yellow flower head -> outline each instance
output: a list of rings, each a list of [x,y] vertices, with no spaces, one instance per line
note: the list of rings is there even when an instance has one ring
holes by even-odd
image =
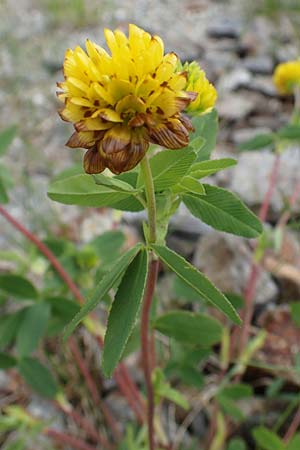
[[[188,113],[193,114],[197,114],[206,113],[212,110],[215,104],[217,97],[217,92],[215,88],[207,79],[204,71],[202,70],[197,62],[193,61],[192,63],[185,63],[183,66],[183,70],[187,72],[187,83],[185,87],[185,91],[197,92],[197,98],[188,105],[186,109]]]
[[[292,94],[296,86],[300,86],[300,60],[295,60],[284,63],[279,64],[275,69],[273,77],[273,81],[276,87],[280,94]]]
[[[136,166],[146,153],[150,142],[172,149],[184,148],[189,142],[189,133],[193,129],[189,118],[182,113],[190,105],[191,109],[203,112],[212,108],[216,96],[214,88],[208,83],[203,72],[198,69],[196,77],[189,79],[189,70],[178,71],[178,57],[173,53],[164,54],[164,44],[158,36],[153,36],[134,25],[129,25],[129,34],[128,38],[119,30],[113,32],[107,28],[104,32],[111,55],[98,45],[87,40],[86,45],[86,52],[79,47],[74,50],[67,50],[64,63],[64,82],[57,84],[61,90],[57,95],[65,104],[60,114],[63,120],[73,123],[76,130],[67,143],[69,147],[82,147],[88,149],[84,158],[84,168],[87,173],[99,173],[108,167],[115,175],[129,170]]]

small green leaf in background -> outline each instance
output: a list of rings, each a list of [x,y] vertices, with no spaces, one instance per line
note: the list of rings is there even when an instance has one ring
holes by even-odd
[[[18,354],[22,357],[27,356],[36,349],[38,345],[41,338],[45,335],[47,328],[48,323],[50,316],[50,305],[45,302],[35,304],[27,308],[24,315],[17,334],[16,342],[16,346]]]
[[[46,297],[45,300],[51,307],[51,310],[52,314],[61,318],[69,321],[70,320],[74,317],[74,315],[78,313],[80,309],[80,306],[75,301],[67,299],[63,297]]]
[[[65,332],[64,339],[66,340],[71,334],[80,322],[92,311],[115,284],[125,272],[128,266],[142,248],[142,244],[138,244],[126,252],[117,260],[112,268],[103,276],[92,294],[87,300],[79,312],[75,316],[71,322],[67,327]]]
[[[243,398],[250,397],[253,395],[253,389],[250,385],[243,383],[237,383],[235,384],[229,385],[223,388],[221,392],[222,395],[230,398],[234,400],[238,400]]]
[[[229,442],[227,447],[226,450],[246,450],[246,445],[244,440],[240,438],[231,438]]]
[[[154,185],[156,191],[162,191],[178,183],[188,171],[192,163],[196,159],[196,154],[191,150],[183,149],[181,150],[165,150],[153,156],[150,160],[150,165],[151,167]]]
[[[129,337],[131,334],[136,321],[137,317],[143,297],[146,282],[148,266],[148,255],[145,250],[141,250],[135,257],[127,269],[123,277],[118,289],[109,314],[107,328],[104,343],[102,367],[105,375],[110,377],[118,362],[121,357]]]
[[[184,195],[183,200],[190,212],[196,217],[200,219],[207,224],[218,230],[241,236],[248,238],[257,238],[262,232],[262,225],[258,218],[247,208],[235,194],[225,189],[210,185],[204,184],[206,195],[200,196]]]
[[[216,173],[227,168],[237,165],[237,161],[233,159],[229,158],[225,158],[221,159],[211,160],[199,162],[194,163],[191,168],[191,175],[196,178],[199,179]]]
[[[262,134],[255,136],[255,137],[248,140],[239,145],[239,150],[242,151],[253,151],[268,147],[273,144],[274,144],[275,136],[271,133],[265,133],[267,134]]]
[[[298,125],[288,125],[278,130],[277,134],[281,139],[295,140],[297,141],[300,140],[300,126]]]
[[[281,440],[277,435],[277,434],[263,426],[260,426],[255,428],[252,433],[256,442],[261,448],[263,450],[285,450],[285,446]]]
[[[21,375],[25,380],[27,384],[35,390],[39,394],[47,398],[54,398],[58,391],[57,385],[50,371],[44,366],[35,358],[28,357],[20,360],[18,364],[18,368]]]
[[[100,235],[91,241],[90,244],[93,248],[102,261],[108,262],[112,261],[118,257],[121,249],[125,242],[125,236],[123,232],[119,230],[111,230],[106,232],[105,232]]]
[[[194,178],[191,176],[186,176],[180,181],[179,186],[184,189],[181,189],[184,191],[199,195],[205,195],[205,190],[203,185]]]
[[[181,382],[186,385],[196,387],[196,388],[201,390],[204,385],[205,381],[204,375],[200,373],[198,369],[188,366],[179,366],[175,368],[175,372],[178,377],[179,377]]]
[[[4,155],[8,149],[13,140],[16,135],[17,129],[16,125],[13,125],[0,132],[0,156]]]
[[[24,300],[34,300],[38,298],[38,292],[30,281],[25,278],[18,275],[8,274],[0,274],[0,291],[4,291],[7,294],[12,296],[17,299]]]
[[[23,308],[23,309],[0,318],[0,348],[4,348],[10,345],[16,336],[17,332],[22,321],[27,308]]]
[[[157,367],[154,371],[152,377],[153,375],[153,386],[155,398],[157,404],[161,398],[165,398],[171,401],[186,410],[189,408],[188,402],[182,394],[177,390],[171,387],[169,383],[166,379],[164,374],[161,369]]]
[[[5,370],[13,367],[17,364],[17,360],[12,356],[2,352],[0,352],[0,370]]]
[[[291,302],[289,303],[291,314],[292,319],[296,326],[299,327],[300,327],[300,301],[296,301],[298,302]]]
[[[153,250],[162,261],[184,281],[194,289],[207,301],[219,309],[236,324],[241,324],[241,321],[237,313],[231,304],[221,292],[199,271],[192,265],[182,257],[166,247],[157,245],[152,245]]]
[[[245,416],[241,409],[237,406],[235,402],[226,396],[218,395],[216,398],[220,406],[225,414],[230,416],[235,422],[240,422],[244,420]]]
[[[222,334],[222,325],[215,319],[207,315],[178,310],[169,312],[157,318],[154,324],[155,329],[168,336],[182,342],[207,347],[215,344],[221,340]]]
[[[25,449],[27,445],[26,440],[27,439],[21,438],[14,440],[7,445],[9,446],[5,446],[5,450],[21,450]]]
[[[190,146],[194,146],[193,145],[194,140],[200,136],[205,139],[205,143],[201,147],[199,152],[197,152],[197,161],[209,160],[212,151],[216,145],[217,134],[218,128],[218,116],[216,110],[212,110],[210,113],[198,116],[195,116],[192,120],[193,125],[196,131],[190,135]]]

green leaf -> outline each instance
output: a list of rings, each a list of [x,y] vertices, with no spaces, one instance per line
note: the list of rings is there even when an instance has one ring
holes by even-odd
[[[170,386],[169,382],[166,381],[164,374],[160,368],[156,368],[153,374],[153,386],[155,397],[156,404],[162,398],[166,398],[178,405],[182,407],[183,409],[187,410],[189,407],[188,401],[186,399],[179,391],[175,389]]]
[[[214,345],[221,340],[222,334],[222,326],[219,321],[205,314],[194,313],[187,311],[182,311],[178,310],[169,312],[157,318],[154,324],[154,328],[166,335],[177,340],[177,341],[200,346],[207,347]]]
[[[248,140],[239,145],[239,150],[242,151],[253,151],[261,149],[269,146],[273,144],[275,139],[275,136],[271,133],[265,133],[267,134],[262,134],[255,136],[255,137]]]
[[[5,370],[11,368],[15,366],[17,362],[15,358],[9,355],[2,352],[0,352],[0,370]]]
[[[236,324],[241,324],[241,321],[237,313],[234,309],[231,304],[221,292],[199,271],[182,257],[166,247],[155,245],[151,245],[154,251],[167,266],[189,285],[193,288],[207,301],[215,306],[219,309]]]
[[[12,296],[17,299],[24,300],[34,300],[38,298],[38,292],[30,281],[18,275],[8,274],[0,274],[0,291],[4,291],[7,294]]]
[[[135,257],[131,263],[127,268],[118,289],[109,314],[106,334],[105,335],[102,366],[104,373],[107,377],[111,376],[118,362],[121,357],[129,337],[135,324],[142,300],[147,277],[148,261],[148,255],[146,250],[141,250]]]
[[[91,241],[90,244],[100,258],[101,262],[111,262],[119,256],[121,248],[124,244],[125,240],[125,236],[123,232],[119,230],[112,230],[105,232]]]
[[[46,332],[47,327],[50,316],[50,307],[46,302],[35,304],[27,308],[17,334],[16,345],[18,354],[22,357],[27,356],[36,349],[41,338]]]
[[[229,385],[223,388],[220,393],[223,396],[225,396],[234,400],[238,400],[243,398],[250,397],[253,395],[253,389],[250,385],[242,383],[238,383],[230,385]]]
[[[230,440],[226,450],[247,450],[246,447],[246,445],[243,439],[239,438],[234,438],[230,439]]]
[[[292,319],[296,326],[299,327],[300,327],[300,301],[291,302],[289,303],[291,314]]]
[[[234,401],[227,397],[226,396],[218,395],[217,400],[222,409],[224,413],[228,414],[234,421],[238,422],[242,421],[246,418],[245,417],[241,409],[236,405]]]
[[[204,375],[199,372],[198,370],[193,367],[189,366],[179,366],[175,367],[175,372],[177,376],[178,377],[179,377],[181,382],[186,385],[195,387],[198,389],[202,389],[203,386],[205,381]]]
[[[75,301],[67,299],[63,297],[47,297],[46,296],[45,301],[46,302],[50,305],[52,314],[59,317],[69,321],[74,317],[74,315],[78,313],[80,309],[80,306]]]
[[[291,438],[286,447],[286,450],[299,450],[300,448],[300,433],[296,433],[298,434],[293,434],[295,435]]]
[[[300,140],[300,126],[298,125],[288,125],[278,130],[277,134],[278,136],[283,139],[296,140]]]
[[[118,179],[114,177],[108,177],[102,174],[95,174],[97,175],[93,175],[94,180],[97,185],[107,186],[108,187],[114,190],[121,191],[129,193],[131,193],[138,192],[132,186],[124,181]]]
[[[213,109],[210,113],[194,117],[192,120],[193,125],[196,131],[190,135],[190,146],[193,146],[193,142],[200,136],[205,139],[205,143],[201,147],[200,151],[197,154],[197,161],[209,160],[212,151],[216,145],[217,134],[218,128],[218,118],[217,111]]]
[[[267,429],[266,427],[260,426],[261,427],[256,427],[253,431],[253,435],[255,440],[260,447],[264,450],[285,450],[285,446],[282,442],[280,438],[273,432]]]
[[[65,341],[69,337],[77,326],[98,304],[101,300],[108,292],[120,278],[124,273],[129,265],[138,253],[142,248],[142,244],[137,244],[132,248],[125,253],[117,260],[112,268],[103,276],[92,294],[87,300],[79,312],[73,319],[66,329],[64,336]]]
[[[0,156],[4,155],[8,149],[11,143],[16,135],[17,128],[16,125],[12,125],[0,133]]]
[[[202,184],[196,180],[196,179],[191,176],[185,176],[180,182],[180,187],[182,187],[184,191],[199,195],[205,195],[205,190]]]
[[[130,195],[126,192],[117,191],[108,187],[97,185],[91,176],[86,174],[77,175],[61,180],[55,182],[51,184],[47,195],[53,200],[66,204],[74,204],[82,206],[97,207],[110,206],[117,202],[128,198]]]
[[[9,198],[6,191],[4,184],[1,178],[0,179],[0,204],[7,204],[9,202]]]
[[[194,163],[191,168],[191,176],[198,179],[211,175],[225,169],[236,165],[237,161],[233,159],[229,158],[222,158],[224,159],[220,159],[198,162]]]
[[[218,230],[249,238],[255,238],[259,236],[263,230],[262,225],[258,218],[246,207],[236,195],[229,191],[215,186],[204,184],[206,195],[197,197],[189,195],[184,195],[183,200],[190,212],[196,217],[200,219],[207,224]]]
[[[154,185],[156,191],[162,191],[178,183],[188,171],[192,163],[196,159],[196,154],[192,150],[184,148],[186,149],[174,150],[165,150],[157,154],[150,159],[150,163]]]
[[[25,380],[27,384],[33,388],[37,393],[47,398],[54,398],[58,391],[57,385],[50,371],[36,359],[31,357],[27,357],[20,360],[18,364],[18,368],[21,375]]]
[[[0,348],[4,348],[10,345],[14,339],[16,335],[22,320],[27,308],[23,308],[23,309],[11,314],[1,317],[0,324]]]

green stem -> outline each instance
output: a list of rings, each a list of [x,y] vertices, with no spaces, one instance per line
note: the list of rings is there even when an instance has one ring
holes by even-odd
[[[140,165],[141,169],[145,186],[145,190],[147,203],[148,215],[149,235],[148,237],[149,243],[156,243],[156,207],[155,194],[153,180],[150,166],[149,161],[147,155],[142,159]]]

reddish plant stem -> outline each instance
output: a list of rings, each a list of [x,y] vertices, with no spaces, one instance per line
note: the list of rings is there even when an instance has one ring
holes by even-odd
[[[151,376],[152,376],[152,351],[151,340],[149,330],[151,306],[158,274],[159,261],[154,259],[152,254],[149,264],[149,270],[143,304],[141,319],[141,340],[142,362],[147,392],[147,418],[148,428],[149,450],[155,450],[154,427],[154,411],[155,407],[154,402],[154,394]]]
[[[254,309],[254,302],[253,302],[255,295],[258,277],[260,273],[260,267],[258,263],[253,260],[251,265],[250,272],[244,293],[245,303],[245,307],[243,317],[243,323],[240,336],[239,347],[241,353],[243,351],[248,340],[250,331],[250,327]],[[274,192],[279,172],[280,162],[280,154],[276,153],[269,180],[269,185],[258,215],[261,221],[265,222],[270,207],[272,196]],[[254,253],[257,247],[257,243],[254,248]]]
[[[121,435],[119,430],[112,416],[108,407],[100,397],[97,387],[82,357],[79,349],[74,337],[72,335],[69,339],[69,344],[74,357],[77,364],[80,370],[80,371],[84,378],[93,400],[97,402],[100,406],[103,414],[107,423],[110,427],[114,438],[120,439]]]
[[[90,446],[80,439],[76,438],[65,433],[50,429],[49,428],[44,431],[45,434],[53,440],[59,443],[59,444],[66,445],[72,448],[72,449],[83,450],[95,450],[95,446]]]
[[[73,281],[69,275],[64,269],[58,260],[48,247],[44,244],[32,233],[28,230],[19,222],[14,218],[0,205],[0,214],[12,225],[19,231],[31,242],[37,247],[40,251],[49,261],[61,278],[63,280],[80,304],[84,304],[84,299],[79,289]],[[129,391],[124,389],[123,382],[122,385],[119,385],[120,390],[129,403],[130,404],[134,403],[134,399],[128,397],[132,393]],[[128,371],[124,365],[123,373]],[[127,378],[130,378],[129,374]]]
[[[105,448],[108,450],[112,450],[113,446],[109,443],[107,439],[100,434],[87,420],[74,410],[64,406],[58,402],[54,401],[55,406],[65,413],[68,416],[72,419],[73,419],[76,424],[80,427],[85,430],[88,435],[97,443],[98,442]]]
[[[284,436],[283,440],[285,444],[288,444],[289,441],[294,435],[297,431],[300,426],[300,408],[298,408],[288,429]]]

